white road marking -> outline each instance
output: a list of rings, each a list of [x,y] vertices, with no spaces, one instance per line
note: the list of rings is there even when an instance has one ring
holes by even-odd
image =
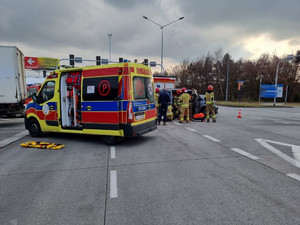
[[[173,123],[180,126],[183,124],[176,122]]]
[[[257,120],[262,120],[262,118],[250,117],[251,118]]]
[[[111,172],[110,170],[110,198],[116,198],[118,197],[117,182],[117,172],[116,170],[112,170]]]
[[[186,129],[193,132],[197,132],[197,131],[191,128],[185,127]]]
[[[9,222],[11,223],[9,224],[14,225],[18,225],[18,221],[19,220],[15,219]]]
[[[299,163],[300,161],[300,146],[294,146],[296,145],[292,146],[292,149],[294,157]]]
[[[288,174],[286,174],[286,175],[295,179],[299,181],[300,181],[300,175],[292,173]]]
[[[116,157],[115,148],[113,145],[111,148],[110,146],[111,159],[115,159]]]
[[[273,122],[285,124],[290,124],[290,122],[280,121],[277,120]]]
[[[208,135],[204,135],[202,136],[212,141],[216,142],[220,142],[221,141],[217,139]]]
[[[13,136],[0,141],[0,148],[2,148],[9,144],[22,138],[27,135],[28,135],[28,131],[24,131],[22,132],[21,132]]]
[[[289,144],[285,143],[277,142],[268,140],[260,139],[255,139],[257,142],[267,149],[275,154],[288,162],[293,165],[299,168],[300,168],[300,161],[298,161],[283,153],[274,147],[268,144],[267,142],[268,142],[285,146],[289,146],[293,148],[294,145]],[[297,145],[296,147],[298,147]]]
[[[240,154],[245,156],[254,160],[258,160],[260,158],[249,153],[238,148],[231,148],[231,150],[236,152]]]

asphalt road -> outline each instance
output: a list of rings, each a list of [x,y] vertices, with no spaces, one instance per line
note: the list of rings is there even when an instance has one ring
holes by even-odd
[[[100,142],[97,136],[49,134],[41,138],[35,139],[23,133],[23,119],[0,119],[0,224],[77,224],[152,224],[185,224],[289,224],[294,225],[300,223],[300,108],[242,108],[242,119],[237,118],[239,108],[220,107],[217,123],[192,122],[180,124],[175,121],[169,123],[165,126],[159,126],[157,130],[140,138],[126,140],[116,146],[109,147]],[[67,148],[60,150],[22,149],[20,143],[33,140],[47,141],[65,144]],[[14,142],[10,144],[5,140],[15,136]]]

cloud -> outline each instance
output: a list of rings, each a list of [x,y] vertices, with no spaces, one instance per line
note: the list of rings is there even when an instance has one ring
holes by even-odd
[[[116,60],[120,57],[140,60],[147,58],[160,62],[162,31],[160,27],[146,20],[141,16],[146,16],[158,24],[165,25],[183,16],[186,18],[164,28],[164,61],[171,63],[181,62],[184,58],[195,59],[214,51],[221,47],[224,52],[228,52],[235,58],[246,58],[255,56],[266,51],[273,51],[278,50],[278,54],[286,49],[298,49],[300,37],[300,26],[297,20],[299,16],[300,1],[296,0],[281,1],[277,0],[272,1],[258,0],[247,1],[243,0],[213,0],[209,1],[197,0],[188,0],[184,1],[176,0],[93,0],[82,1],[78,0],[67,0],[63,1],[57,0],[48,1],[32,0],[23,1],[17,0],[1,0],[0,17],[0,44],[17,45],[27,55],[33,56],[66,57],[71,53],[88,58],[94,58],[97,54],[107,59],[109,54],[108,33],[112,33],[112,58]],[[265,50],[260,46],[270,46]]]

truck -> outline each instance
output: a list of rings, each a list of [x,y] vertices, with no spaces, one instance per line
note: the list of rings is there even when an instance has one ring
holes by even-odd
[[[10,116],[19,114],[23,114],[24,110],[24,105],[26,98],[27,100],[26,80],[24,64],[24,56],[22,52],[15,46],[0,46],[0,80],[1,78],[0,87],[0,116]]]

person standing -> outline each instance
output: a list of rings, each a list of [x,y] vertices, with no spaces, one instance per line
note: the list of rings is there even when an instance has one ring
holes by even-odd
[[[176,95],[174,99],[173,107],[174,111],[174,116],[175,118],[179,118],[180,112],[180,107],[179,98],[181,94],[181,90],[179,88],[176,93]]]
[[[214,107],[214,92],[212,91],[214,86],[210,85],[209,84],[207,92],[205,93],[206,107],[206,119],[208,123],[210,119],[210,113],[212,114],[212,118],[213,122],[216,122],[216,117]]]
[[[194,116],[197,112],[198,113],[196,109],[197,105],[198,96],[197,91],[196,89],[192,88],[191,100],[190,109],[190,114],[191,120],[194,120]]]
[[[184,116],[186,116],[186,121],[188,124],[189,120],[189,108],[190,96],[187,91],[185,87],[183,87],[182,90],[182,94],[180,97],[181,106],[180,104],[181,109],[180,116],[180,121],[178,122],[183,123],[184,119]]]
[[[160,89],[158,88],[157,87],[155,91],[156,91],[155,99],[156,101],[156,109],[157,119],[159,115],[159,111],[160,105],[158,99],[159,99],[159,95]]]
[[[158,125],[160,125],[161,119],[162,115],[163,117],[163,121],[164,121],[163,125],[166,125],[167,115],[168,106],[171,101],[170,97],[167,91],[166,90],[162,90],[164,91],[160,92],[159,96],[158,101],[160,104],[160,110],[158,120]]]

